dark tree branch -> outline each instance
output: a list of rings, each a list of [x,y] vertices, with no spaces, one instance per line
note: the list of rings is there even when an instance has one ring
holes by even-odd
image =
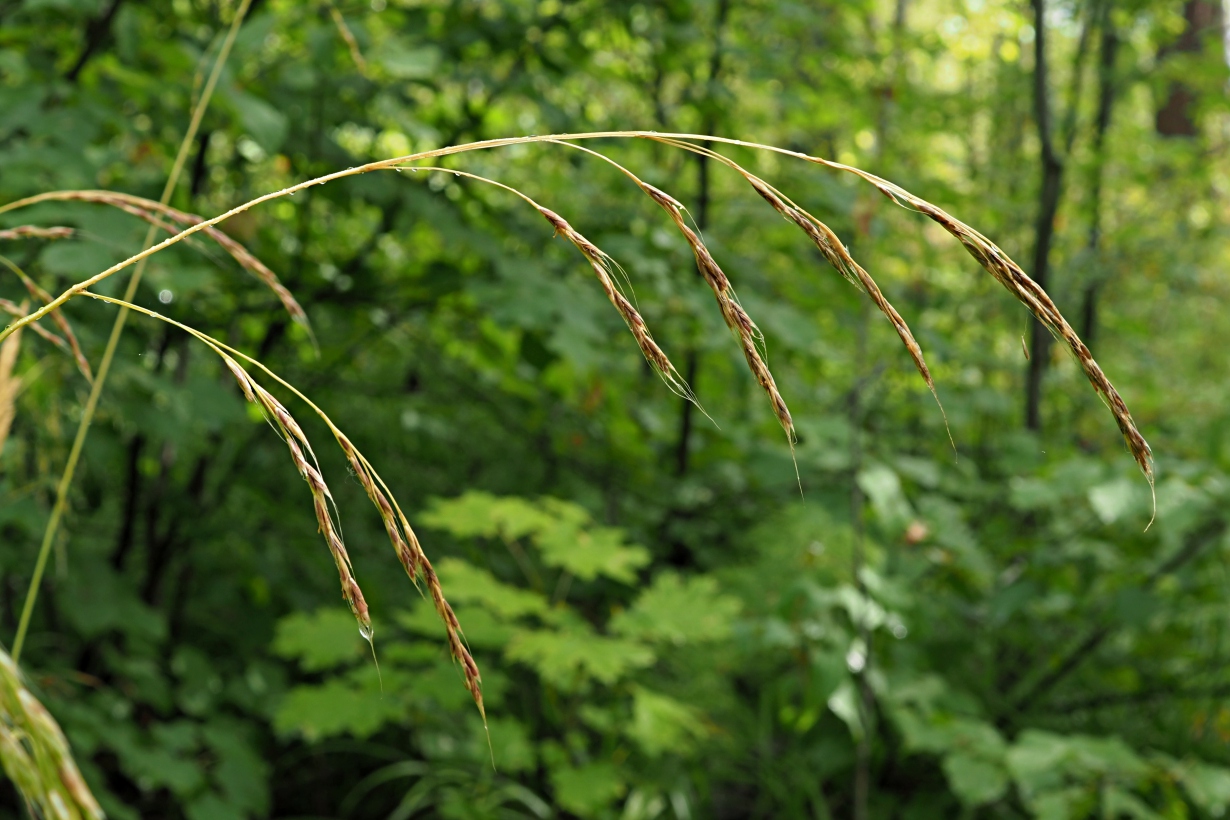
[[[1059,155],[1055,144],[1047,56],[1047,34],[1045,22],[1045,0],[1032,0],[1035,30],[1035,61],[1033,91],[1035,118],[1041,150],[1041,180],[1035,230],[1035,240],[1032,277],[1045,290],[1049,284],[1049,259],[1054,237],[1056,219],[1062,195],[1065,162],[1075,140],[1084,65],[1093,25],[1100,3],[1088,14],[1082,29],[1074,61],[1071,93],[1059,136],[1062,141],[1064,156]],[[1048,366],[1051,335],[1040,322],[1032,320],[1030,324],[1030,344],[1031,354],[1027,368],[1025,422],[1027,429],[1038,431],[1041,427],[1042,384]]]
[[[714,41],[709,64],[708,84],[703,103],[706,109],[703,118],[702,132],[711,135],[716,128],[716,121],[714,97],[723,70],[723,35],[730,9],[730,0],[719,0],[715,22]],[[681,398],[680,430],[676,453],[676,473],[680,476],[685,476],[689,468],[690,443],[695,417],[695,403],[687,398]],[[709,224],[710,194],[709,157],[704,154],[697,154],[698,188],[696,214],[696,226],[702,237]],[[694,342],[685,352],[685,380],[694,392],[699,372],[700,353]],[[703,278],[698,266],[695,271],[698,278]],[[710,148],[710,142],[703,141],[704,148]]]
[[[85,35],[85,43],[82,51],[77,60],[65,76],[70,83],[76,83],[81,72],[94,54],[103,44],[110,35],[112,22],[121,5],[124,0],[112,0],[109,6],[100,16],[93,19],[87,24]]]
[[[145,436],[139,433],[130,440],[127,456],[124,505],[120,528],[115,549],[111,558],[111,564],[117,570],[122,571],[128,555],[134,542],[135,526],[140,494],[140,478],[139,462],[145,443]]]
[[[1035,118],[1041,150],[1041,168],[1042,174],[1035,230],[1035,242],[1032,277],[1042,289],[1047,289],[1049,277],[1049,256],[1053,238],[1055,221],[1061,194],[1063,165],[1055,150],[1051,122],[1051,107],[1048,78],[1046,44],[1045,0],[1032,0],[1035,24],[1035,39],[1034,98]],[[1042,383],[1048,361],[1051,338],[1046,328],[1034,319],[1031,323],[1031,354],[1028,365],[1026,395],[1025,422],[1027,429],[1038,431],[1041,426],[1041,407]]]
[[[211,130],[202,130],[198,137],[198,148],[191,171],[190,196],[194,199],[204,191],[208,172],[207,154],[212,135]]]

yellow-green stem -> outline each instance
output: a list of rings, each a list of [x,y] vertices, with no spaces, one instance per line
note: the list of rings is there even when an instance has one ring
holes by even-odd
[[[14,640],[11,655],[15,663],[19,660],[52,545],[67,503],[67,497],[96,408],[130,310],[124,306],[117,314],[97,373],[81,417],[65,468],[57,485],[55,501],[44,534]],[[189,126],[182,140],[160,199],[162,205],[169,203],[183,169],[189,149],[195,140],[201,122],[243,20],[252,0],[242,0],[218,55],[206,85],[193,111]],[[132,302],[144,272],[148,257],[143,257],[137,264],[125,291],[124,302]],[[143,242],[143,249],[150,249],[156,234],[157,226],[150,226]],[[67,299],[63,295],[50,304],[61,303]]]

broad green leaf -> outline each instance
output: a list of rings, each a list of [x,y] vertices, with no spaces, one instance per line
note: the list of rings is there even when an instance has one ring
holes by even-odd
[[[832,712],[845,723],[852,737],[856,741],[863,737],[865,731],[858,700],[859,694],[852,679],[846,678],[838,687],[836,691],[828,698],[827,705]]]
[[[1133,818],[1133,820],[1163,820],[1163,815],[1156,812],[1139,797],[1119,787],[1109,786],[1102,793],[1102,811],[1104,816],[1118,818]]]
[[[638,686],[633,691],[633,721],[627,732],[648,756],[657,757],[667,753],[686,754],[707,734],[701,713],[693,707],[666,696]]]
[[[860,471],[857,476],[857,482],[870,501],[878,519],[888,528],[895,529],[905,526],[913,517],[913,510],[905,496],[897,473],[885,465],[872,465]]]
[[[566,570],[578,578],[587,581],[603,576],[629,584],[636,581],[636,571],[650,562],[649,552],[642,547],[625,545],[623,531],[614,528],[600,527],[581,529],[569,522],[563,522],[539,533],[537,544],[545,564]]]
[[[522,589],[500,582],[489,572],[462,560],[454,558],[445,558],[437,563],[437,572],[446,595],[450,601],[456,604],[478,604],[503,619],[513,619],[545,612],[548,607],[547,601],[540,594]]]
[[[430,77],[436,69],[441,59],[439,50],[433,46],[414,46],[399,37],[387,37],[370,57],[391,76],[400,79],[418,79]]]
[[[595,817],[603,809],[626,792],[627,786],[617,769],[609,763],[595,763],[583,767],[552,769],[551,781],[554,788],[556,801],[560,807],[582,818]]]
[[[591,679],[608,686],[632,671],[651,665],[655,658],[653,651],[639,642],[600,636],[586,625],[572,623],[559,630],[523,630],[514,636],[505,653],[510,660],[523,662],[535,669],[545,680],[558,687],[569,690],[577,688],[585,681]]]
[[[517,629],[511,622],[482,608],[471,605],[457,605],[455,610],[465,642],[471,647],[501,649],[506,645]],[[395,619],[404,629],[444,641],[446,634],[443,623],[430,601],[418,601],[412,609],[398,614]]]
[[[472,490],[452,499],[434,499],[420,517],[426,526],[447,531],[459,537],[498,537],[517,539],[536,533],[555,523],[555,516],[546,513],[531,501],[517,497],[498,497],[485,492]]]
[[[360,688],[345,680],[335,678],[323,684],[299,686],[290,690],[278,707],[274,716],[274,727],[281,734],[298,733],[310,742],[342,734],[349,734],[361,738],[369,736],[387,722],[404,716],[405,708],[401,701],[376,689]]]
[[[731,625],[740,610],[739,600],[720,592],[716,579],[705,576],[684,578],[673,572],[665,571],[658,574],[650,587],[640,595],[629,609],[617,614],[610,622],[610,629],[617,634],[648,641],[659,641],[674,644],[723,639],[730,634]]]
[[[1088,491],[1088,496],[1091,507],[1104,524],[1112,524],[1135,508],[1139,499],[1137,483],[1126,478],[1120,478],[1113,481],[1092,487]]]
[[[1222,816],[1230,806],[1230,769],[1191,759],[1177,764],[1173,769],[1188,796],[1203,810],[1216,817]]]
[[[279,620],[272,648],[274,652],[285,658],[298,660],[306,671],[319,671],[336,667],[358,659],[370,651],[366,642],[360,634],[353,615],[348,610],[337,608],[321,608],[312,613],[296,613]]]
[[[243,129],[268,153],[275,153],[281,147],[287,136],[289,125],[287,117],[271,104],[256,96],[233,88],[228,95],[229,100],[236,110]]]
[[[1009,783],[1009,776],[1002,762],[988,759],[979,755],[963,752],[955,752],[944,756],[942,763],[942,767],[950,787],[963,804],[971,808],[998,800],[1007,790]]]
[[[188,820],[243,820],[249,815],[239,808],[230,804],[215,792],[208,792],[193,799],[185,808],[185,814]]]

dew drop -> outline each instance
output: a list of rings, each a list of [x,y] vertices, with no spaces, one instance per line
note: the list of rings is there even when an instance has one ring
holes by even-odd
[[[372,641],[374,632],[372,626],[360,625],[359,630],[360,635],[367,641],[370,643]]]

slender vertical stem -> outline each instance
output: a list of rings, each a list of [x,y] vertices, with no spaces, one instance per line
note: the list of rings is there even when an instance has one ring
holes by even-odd
[[[862,667],[853,670],[858,687],[858,713],[862,731],[857,740],[854,788],[854,820],[867,820],[869,813],[871,742],[874,696],[871,691],[868,677],[872,657],[871,632],[865,620],[860,619],[856,626],[863,649]],[[849,416],[851,424],[851,442],[850,446],[851,474],[850,506],[853,537],[852,556],[852,569],[855,587],[864,598],[867,592],[863,577],[865,562],[865,526],[864,511],[865,501],[858,478],[863,462],[862,433],[864,409],[862,395],[866,381],[859,377],[849,395]],[[856,340],[855,365],[856,372],[862,372],[866,359],[868,308],[866,301],[860,300]]]
[[[50,551],[67,504],[67,495],[112,362],[129,313],[128,308],[121,308],[116,318],[86,404],[63,472],[57,485],[55,501],[45,530],[13,644],[12,657],[15,663],[19,660]],[[174,191],[210,100],[243,20],[252,0],[241,1],[207,83],[193,112],[188,129],[181,143],[160,199],[161,204],[168,203]],[[146,266],[147,256],[137,263],[124,294],[124,301],[132,302]],[[147,250],[153,243],[157,228],[151,225],[142,245]]]

